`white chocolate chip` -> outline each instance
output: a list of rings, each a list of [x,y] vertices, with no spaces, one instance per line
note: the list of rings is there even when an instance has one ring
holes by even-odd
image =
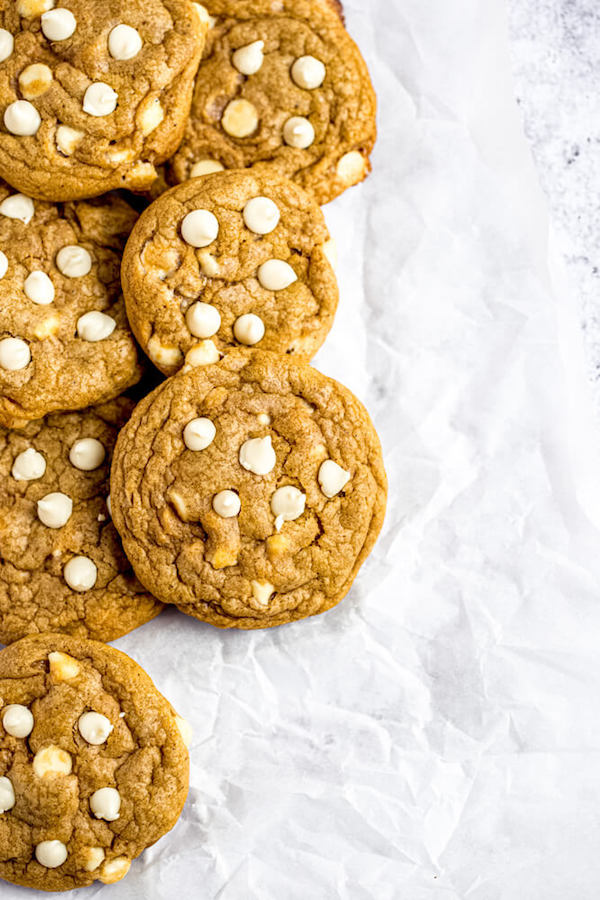
[[[271,199],[264,197],[256,197],[247,202],[243,211],[243,215],[244,221],[249,230],[257,234],[263,235],[271,233],[278,225],[280,218],[280,212],[277,206]]]
[[[67,859],[67,849],[65,844],[58,840],[49,840],[39,843],[35,848],[35,855],[38,862],[43,866],[47,868],[56,868],[62,865]]]
[[[267,606],[271,597],[274,592],[275,588],[270,582],[253,580],[251,584],[253,597],[261,606]]]
[[[315,134],[313,126],[307,118],[295,116],[287,120],[283,129],[283,136],[284,140],[287,145],[297,149],[305,149],[312,145],[315,139]]]
[[[70,10],[65,8],[58,8],[44,13],[41,17],[41,24],[42,30],[46,38],[51,41],[60,41],[65,40],[72,36],[76,29],[77,25],[76,18]]]
[[[190,748],[193,738],[193,731],[191,726],[187,720],[177,715],[175,717],[175,722],[186,748]]]
[[[14,47],[14,36],[4,28],[0,28],[0,62],[4,61],[12,55]]]
[[[47,65],[37,63],[27,67],[19,74],[19,88],[22,95],[26,100],[31,100],[40,96],[46,92],[52,83],[53,79],[53,75],[51,70]]]
[[[272,445],[272,441],[270,435],[263,438],[255,438],[245,441],[240,448],[239,455],[239,460],[242,467],[251,472],[258,475],[265,475],[271,472],[276,464],[276,455]]]
[[[183,355],[180,349],[176,347],[163,345],[155,333],[148,342],[147,351],[150,358],[157,366],[172,367],[180,366],[183,360]]]
[[[55,0],[18,0],[16,5],[18,14],[25,18],[30,18],[35,16],[39,16],[46,11],[52,9],[54,6]]]
[[[68,521],[72,514],[73,503],[70,497],[60,492],[53,492],[46,495],[37,502],[37,515],[41,522],[48,527],[56,529],[63,527]]]
[[[8,777],[2,776],[0,779],[0,815],[8,811],[14,807],[16,798],[12,783]]]
[[[90,798],[90,808],[95,817],[107,821],[116,821],[119,817],[120,813],[121,799],[119,792],[115,788],[109,787],[104,787],[95,791]]]
[[[18,338],[9,337],[0,340],[0,368],[10,371],[14,371],[21,370],[27,367],[31,359],[31,355],[29,347],[24,341]]]
[[[202,302],[197,302],[191,305],[186,313],[186,324],[192,335],[201,338],[207,338],[211,337],[218,332],[221,324],[221,317],[217,309],[212,305]]]
[[[27,481],[39,479],[44,475],[46,468],[46,462],[44,457],[41,453],[30,447],[19,454],[14,461],[11,472],[13,478],[17,481]]]
[[[214,278],[218,277],[220,273],[220,266],[216,259],[212,256],[208,250],[204,249],[200,249],[197,255],[198,262],[203,273],[209,277]]]
[[[230,102],[224,110],[221,122],[223,129],[231,136],[237,138],[242,138],[247,137],[256,131],[259,122],[258,113],[255,106],[245,99],[235,99]]]
[[[77,677],[80,671],[80,665],[72,656],[58,651],[54,651],[48,654],[50,676],[57,682],[69,681]]]
[[[83,471],[91,471],[97,469],[104,461],[106,454],[105,448],[101,442],[94,438],[83,438],[76,441],[72,446],[69,453],[69,459],[72,465]]]
[[[17,136],[32,136],[36,134],[41,124],[41,118],[36,108],[28,100],[17,100],[10,104],[6,109],[4,113],[4,123],[8,131]]]
[[[326,497],[331,498],[335,496],[343,489],[350,479],[351,475],[332,460],[328,459],[321,464],[318,475],[318,480],[322,491]]]
[[[259,424],[264,425],[270,425],[272,421],[271,415],[264,413],[260,413],[257,417]]]
[[[300,87],[307,90],[313,90],[320,87],[323,83],[326,73],[326,67],[321,61],[311,55],[307,55],[297,58],[291,68],[291,75],[294,82]]]
[[[359,182],[364,179],[367,171],[367,161],[359,151],[350,151],[341,158],[337,165],[336,172],[339,179],[345,184],[350,186]]]
[[[103,848],[99,847],[90,847],[85,850],[83,855],[85,860],[84,865],[84,869],[89,872],[97,870],[105,858],[105,852]]]
[[[219,353],[213,341],[209,339],[203,340],[188,351],[185,357],[185,361],[188,366],[196,367],[214,364],[219,361]]]
[[[10,735],[17,738],[24,738],[28,736],[33,729],[34,723],[34,718],[29,708],[20,704],[11,704],[6,707],[2,715],[2,723],[5,731]]]
[[[264,41],[258,40],[240,48],[233,53],[232,60],[234,67],[243,75],[250,76],[257,73],[263,65],[264,57],[263,51],[264,45]]]
[[[99,311],[91,311],[81,316],[77,322],[77,332],[79,337],[86,341],[95,342],[103,340],[109,337],[115,329],[117,323],[111,317]]]
[[[190,178],[200,177],[201,176],[218,172],[224,170],[224,166],[218,161],[209,159],[199,161],[192,166],[190,173]]]
[[[55,295],[55,290],[51,280],[47,274],[39,270],[30,273],[24,283],[24,291],[27,297],[33,302],[40,305],[47,305],[53,302]]]
[[[165,115],[163,108],[157,96],[149,99],[147,103],[140,105],[137,118],[139,125],[144,136],[151,134],[161,123],[164,119]]]
[[[279,291],[285,289],[298,280],[297,276],[293,268],[285,261],[278,259],[271,259],[261,265],[258,270],[258,279],[260,283],[266,290],[275,291]]]
[[[212,505],[215,512],[223,518],[231,518],[235,517],[239,514],[241,507],[241,502],[238,494],[230,490],[225,490],[216,494],[213,498]]]
[[[217,238],[219,231],[219,224],[215,215],[210,211],[203,209],[196,209],[186,215],[183,220],[181,226],[181,233],[184,240],[190,245],[197,248],[201,248],[209,246]]]
[[[265,327],[261,318],[255,314],[249,313],[239,317],[234,324],[233,330],[235,338],[241,343],[247,346],[252,346],[261,341],[265,333]]]
[[[187,448],[196,452],[206,449],[214,440],[216,433],[216,429],[214,423],[209,419],[205,417],[200,417],[192,420],[185,426],[183,433],[184,442]]]
[[[108,718],[102,714],[91,711],[81,715],[78,721],[78,730],[85,741],[90,744],[98,746],[105,743],[112,732],[114,727]]]
[[[71,774],[72,768],[72,759],[69,753],[55,745],[50,745],[36,752],[33,761],[33,770],[35,775],[39,778],[58,775],[67,775]]]
[[[13,219],[17,219],[21,221],[26,225],[30,222],[34,215],[35,211],[34,203],[32,199],[22,194],[15,194],[5,198],[0,205],[0,214]]]
[[[337,246],[336,242],[334,238],[330,238],[322,245],[322,249],[325,256],[334,270],[337,268],[338,259]]]
[[[58,252],[56,258],[56,265],[60,272],[67,277],[71,278],[82,277],[86,275],[91,271],[92,263],[92,259],[90,253],[85,248],[78,245],[67,245]]]
[[[100,871],[99,880],[105,884],[112,884],[121,880],[128,872],[131,865],[131,860],[126,857],[116,857],[111,860],[104,862]]]
[[[84,136],[84,132],[65,125],[61,125],[57,128],[56,135],[56,142],[58,150],[64,155],[68,156],[72,154]]]
[[[292,521],[300,517],[304,513],[306,502],[306,495],[296,487],[289,485],[276,489],[271,498],[271,510],[276,518],[275,525],[277,531],[280,531],[284,522]]]
[[[112,508],[111,499],[109,495],[106,499],[106,504],[108,512],[112,519]]]
[[[75,556],[66,564],[63,570],[63,575],[68,586],[74,590],[80,592],[84,592],[94,587],[97,579],[97,568],[94,562],[87,557],[81,556]]]
[[[8,269],[8,260],[4,252],[0,250],[0,280],[5,276]]]
[[[142,47],[142,40],[138,31],[134,28],[125,24],[119,24],[112,29],[109,35],[108,42],[108,47],[110,55],[116,60],[122,61],[131,59],[138,55]]]
[[[207,10],[205,6],[199,3],[194,3],[194,5],[202,23],[206,25],[208,28],[212,28],[216,23],[216,18],[210,15]]]
[[[60,324],[59,316],[53,315],[46,317],[35,325],[34,330],[34,334],[38,339],[42,340],[57,332]]]
[[[83,109],[86,113],[95,117],[103,117],[111,114],[117,108],[118,97],[117,93],[107,84],[103,82],[95,82],[88,87],[84,95],[83,104]]]

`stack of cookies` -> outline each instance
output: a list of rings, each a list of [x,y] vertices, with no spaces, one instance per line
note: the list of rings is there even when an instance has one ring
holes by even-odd
[[[308,365],[332,326],[338,303],[334,245],[320,207],[366,177],[375,136],[375,97],[365,63],[347,32],[336,0],[105,0],[7,0],[0,11],[0,617],[0,681],[0,876],[18,884],[56,891],[124,877],[132,859],[174,825],[187,794],[189,729],[134,662],[104,644],[156,617],[166,603],[217,627],[249,629],[277,626],[329,610],[345,596],[381,530],[387,485],[380,444],[367,412],[349,390]]]

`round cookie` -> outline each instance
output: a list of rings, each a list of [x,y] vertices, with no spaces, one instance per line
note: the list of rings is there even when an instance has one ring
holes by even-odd
[[[12,192],[0,181],[0,425],[17,428],[54,410],[82,408],[115,397],[142,376],[135,343],[127,321],[120,283],[120,261],[123,247],[138,215],[117,193],[99,199],[58,205],[41,202]]]
[[[144,190],[156,177],[155,165],[170,157],[180,142],[190,106],[194,77],[202,51],[206,27],[190,0],[126,0],[90,3],[84,0],[12,0],[0,9],[0,175],[24,193],[47,200],[62,201],[99,195],[116,187]]]
[[[117,441],[111,476],[111,492],[114,520],[136,574],[161,600],[175,604],[184,612],[217,626],[250,629],[279,625],[329,610],[344,597],[372,547],[382,526],[386,502],[386,480],[379,441],[367,412],[349,390],[305,364],[263,351],[234,351],[216,365],[190,369],[167,380],[139,404]]]
[[[78,412],[54,414],[30,424],[21,432],[0,429],[0,643],[10,643],[30,633],[60,631],[76,636],[112,641],[159,614],[163,606],[138,583],[126,558],[107,506],[110,462],[119,427],[127,421],[134,404],[124,397],[95,408]]]
[[[125,248],[122,269],[122,282],[130,324],[143,349],[164,373],[173,374],[186,359],[194,364],[216,362],[220,355],[236,347],[249,346],[311,358],[319,349],[332,325],[338,301],[338,286],[330,260],[333,248],[322,212],[310,194],[288,179],[249,170],[215,173],[180,185],[158,198],[140,217]]]
[[[98,642],[55,634],[26,637],[0,653],[0,877],[12,883],[46,891],[62,891],[99,882],[111,884],[126,876],[132,860],[176,825],[188,792],[190,730],[137,663],[119,651]]]
[[[364,59],[342,24],[338,10],[323,0],[281,0],[276,5],[269,0],[208,0],[204,5],[209,26],[205,51],[196,80],[190,117],[182,144],[170,164],[170,178],[179,182],[223,167],[227,169],[255,166],[266,171],[293,178],[302,186],[313,191],[320,205],[333,199],[350,186],[364,180],[370,169],[369,156],[376,138],[376,99]]]

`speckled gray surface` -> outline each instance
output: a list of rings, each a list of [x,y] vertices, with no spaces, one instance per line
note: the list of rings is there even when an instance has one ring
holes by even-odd
[[[522,110],[525,132],[531,144],[542,186],[548,198],[554,227],[566,260],[573,305],[577,306],[585,336],[589,374],[595,385],[596,408],[600,416],[600,202],[600,117],[598,99],[600,56],[600,3],[596,0],[509,0],[512,60],[518,101]]]

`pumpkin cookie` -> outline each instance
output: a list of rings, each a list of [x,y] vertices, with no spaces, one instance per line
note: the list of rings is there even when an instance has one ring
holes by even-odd
[[[94,201],[54,205],[9,192],[7,186],[0,181],[0,425],[17,428],[54,410],[82,408],[115,397],[141,377],[135,342],[128,325],[120,285],[120,264],[122,249],[138,214],[115,193]]]
[[[125,0],[95,3],[81,0],[13,0],[0,9],[0,175],[26,194],[48,200],[61,201],[95,196],[120,186],[140,191],[151,185],[156,176],[155,165],[170,157],[180,142],[190,106],[194,77],[202,51],[206,27],[190,0]]]
[[[175,826],[186,798],[189,774],[189,725],[179,717],[139,665],[123,653],[94,641],[55,634],[25,638],[0,653],[0,877],[12,883],[46,891],[63,891],[100,881],[108,885],[125,877],[133,859]]]
[[[343,25],[338,11],[323,0],[282,0],[275,4],[268,0],[208,0],[204,5],[208,30],[206,47],[196,80],[190,118],[181,147],[172,159],[170,178],[180,182],[215,170],[255,166],[268,172],[290,177],[306,188],[312,190],[320,204],[327,203],[349,187],[363,180],[370,170],[369,157],[376,138],[376,101],[366,64]]]
[[[60,631],[76,636],[111,641],[156,616],[163,606],[138,583],[125,556],[107,506],[110,459],[119,428],[129,418],[134,402],[121,398],[90,410],[50,415],[43,421],[32,422],[21,432],[0,429],[0,643],[10,643],[30,633]]]
[[[321,210],[310,195],[288,179],[242,170],[196,178],[165,193],[142,214],[127,244],[123,258],[122,279],[128,316],[133,330],[143,349],[164,373],[173,374],[187,358],[193,364],[217,362],[219,354],[241,345],[295,354],[308,359],[317,352],[332,325],[338,299],[337,281],[329,258],[333,248]]]
[[[348,389],[303,363],[263,351],[233,351],[218,364],[190,369],[166,381],[139,404],[118,438],[111,476],[111,495],[114,520],[136,574],[163,601],[175,604],[184,612],[217,626],[250,629],[279,625],[329,610],[345,596],[380,532],[386,505],[386,481],[379,441],[366,410]]]

